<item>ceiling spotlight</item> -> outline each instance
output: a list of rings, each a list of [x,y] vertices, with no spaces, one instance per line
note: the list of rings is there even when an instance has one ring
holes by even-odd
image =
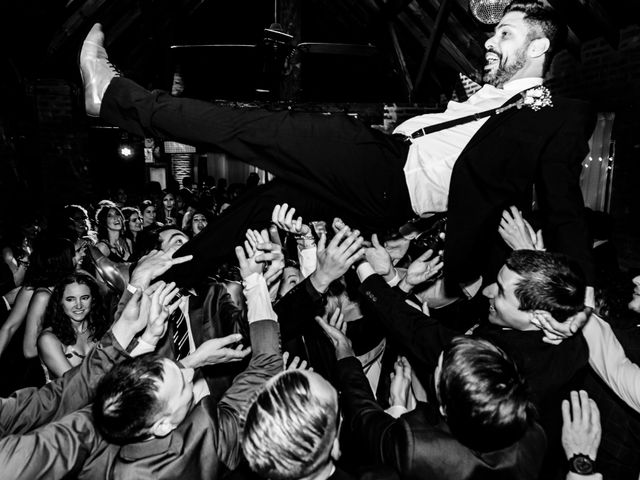
[[[134,152],[132,147],[128,145],[120,145],[119,149],[118,151],[120,156],[125,159],[131,158],[133,156]]]
[[[488,25],[495,25],[500,21],[508,4],[511,3],[511,0],[470,0],[469,5],[471,11],[474,17],[481,22]]]

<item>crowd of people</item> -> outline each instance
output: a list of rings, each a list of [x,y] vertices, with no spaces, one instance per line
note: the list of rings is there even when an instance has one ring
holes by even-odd
[[[259,186],[253,174],[244,190],[183,178],[182,187],[143,196],[117,189],[114,198],[91,205],[68,205],[46,218],[9,229],[3,237],[0,367],[5,371],[0,409],[0,464],[3,478],[134,478],[322,480],[358,478],[397,479],[637,479],[640,473],[640,336],[640,279],[620,270],[598,214],[586,214],[576,178],[594,120],[585,104],[554,97],[541,84],[563,30],[552,10],[538,1],[514,0],[486,44],[485,86],[465,102],[451,102],[442,114],[420,116],[403,123],[391,137],[348,117],[220,106],[146,90],[120,75],[108,61],[101,25],[94,25],[83,44],[80,59],[87,112],[133,133],[211,145],[277,175],[275,180]]]
[[[542,231],[535,232],[517,208],[505,209],[499,232],[512,251],[497,277],[475,297],[446,304],[438,293],[442,282],[442,254],[424,241],[428,231],[411,240],[401,237],[381,242],[375,234],[368,239],[336,217],[332,223],[305,221],[287,203],[274,207],[270,229],[248,230],[232,261],[223,263],[202,283],[185,290],[161,278],[171,266],[194,260],[173,254],[201,231],[193,213],[192,222],[152,223],[144,227],[140,209],[104,200],[95,205],[92,222],[83,206],[67,205],[55,218],[64,222],[26,225],[20,242],[4,244],[4,318],[0,332],[5,398],[0,405],[3,433],[0,457],[7,478],[317,478],[584,478],[632,478],[638,475],[637,459],[616,447],[634,448],[628,437],[640,411],[639,374],[634,346],[637,320],[639,276],[625,318],[610,290],[598,288],[595,313],[583,310],[587,283],[578,265],[563,255],[545,251]],[[103,259],[123,277],[123,289],[115,288]],[[616,415],[626,418],[626,428],[614,428]],[[156,203],[149,199],[140,205],[152,210]]]

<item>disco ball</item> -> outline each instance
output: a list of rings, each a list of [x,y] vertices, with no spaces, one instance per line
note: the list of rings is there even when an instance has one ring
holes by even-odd
[[[511,3],[511,0],[470,0],[470,9],[473,15],[481,22],[485,24],[491,25],[498,24],[503,15],[505,9],[508,4]]]

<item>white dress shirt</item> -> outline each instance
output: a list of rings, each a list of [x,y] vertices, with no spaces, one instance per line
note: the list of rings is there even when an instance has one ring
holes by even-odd
[[[455,162],[468,143],[489,117],[473,121],[426,135],[413,140],[409,150],[404,168],[405,176],[412,205],[414,212],[419,215],[430,212],[442,212],[447,210],[450,179]],[[404,122],[394,130],[394,134],[410,135],[419,129],[499,107],[519,92],[542,84],[542,78],[530,77],[507,82],[502,90],[486,84],[465,102],[450,101],[445,111],[441,113],[420,115]]]

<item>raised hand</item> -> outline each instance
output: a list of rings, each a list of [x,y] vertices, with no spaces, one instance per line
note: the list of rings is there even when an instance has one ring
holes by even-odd
[[[199,346],[194,353],[182,360],[183,365],[187,368],[195,368],[223,363],[230,363],[237,362],[245,358],[251,351],[251,347],[243,348],[242,344],[234,348],[228,346],[238,342],[243,338],[241,334],[232,334],[227,336],[208,340]]]
[[[192,254],[181,257],[173,258],[174,253],[181,247],[176,246],[169,249],[165,252],[160,250],[153,250],[149,253],[141,258],[136,267],[132,273],[130,284],[143,290],[147,288],[153,280],[164,273],[170,268],[175,265],[189,261],[193,258]]]
[[[245,280],[254,273],[262,274],[263,270],[263,264],[258,263],[256,260],[256,253],[245,240],[245,249],[241,246],[235,247],[235,252],[239,265],[241,277]],[[247,252],[244,252],[246,248]]]
[[[582,329],[594,311],[588,307],[583,310],[570,317],[564,322],[558,322],[549,312],[541,310],[534,311],[532,315],[531,323],[543,331],[544,335],[543,341],[552,344],[560,344],[564,339],[573,335]]]
[[[371,239],[372,247],[365,249],[365,256],[367,261],[373,268],[376,273],[384,277],[388,281],[393,278],[394,271],[391,257],[385,247],[380,243],[376,234],[373,234]]]
[[[576,392],[572,391],[570,395],[570,401],[565,399],[562,403],[562,410],[563,424],[561,441],[568,460],[575,455],[580,454],[588,456],[591,460],[595,461],[601,438],[601,432],[600,413],[595,401],[589,398],[585,391]]]
[[[294,356],[289,363],[290,356],[289,352],[285,351],[282,355],[283,361],[283,371],[300,370],[313,371],[313,368],[309,366],[306,360],[301,360],[298,356]]]
[[[167,321],[170,315],[178,308],[182,308],[186,303],[186,297],[174,302],[173,300],[179,292],[179,290],[174,282],[167,284],[163,282],[157,282],[158,285],[154,292],[153,288],[156,284],[153,285],[144,292],[142,301],[141,312],[145,310],[148,312],[147,317],[147,325],[142,337],[145,342],[152,345],[156,345],[159,340],[164,336],[168,325]]]
[[[429,249],[412,262],[408,268],[406,275],[401,282],[400,287],[404,291],[409,292],[416,286],[427,281],[432,278],[436,277],[444,265],[439,254],[432,258],[433,254],[433,250]]]
[[[514,250],[520,250],[524,249],[533,250],[544,250],[544,246],[541,229],[536,233],[528,222],[522,216],[520,212],[515,206],[511,206],[510,209],[504,210],[498,231],[507,245]]]
[[[390,388],[390,396],[389,400],[390,406],[400,406],[407,407],[407,401],[409,392],[411,385],[411,375],[412,369],[407,359],[402,356],[398,356],[394,366],[394,370],[390,375],[391,379]]]
[[[318,245],[317,257],[318,263],[316,270],[311,276],[310,280],[317,291],[325,292],[331,282],[341,277],[354,263],[362,258],[364,254],[363,241],[358,230],[351,231],[349,227],[344,226],[326,246],[326,235],[322,235]]]
[[[340,309],[336,309],[330,318],[316,316],[315,319],[334,346],[337,360],[351,356],[355,356],[352,346],[351,340],[346,335],[346,323]]]
[[[312,234],[310,227],[303,222],[302,216],[294,217],[296,210],[295,208],[289,208],[288,203],[283,203],[283,204],[275,206],[272,215],[272,222],[279,228],[285,231],[293,234],[297,236],[311,236]]]

